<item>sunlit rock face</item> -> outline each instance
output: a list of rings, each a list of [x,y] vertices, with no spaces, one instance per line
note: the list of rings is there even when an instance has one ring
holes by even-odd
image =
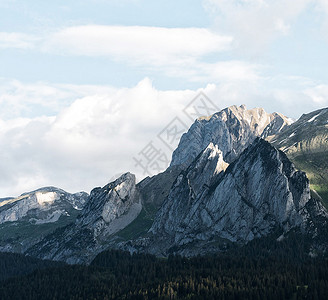
[[[123,228],[133,220],[140,212],[142,207],[139,192],[136,186],[136,176],[130,173],[126,173],[112,183],[110,183],[102,188],[96,188],[91,191],[90,197],[88,202],[81,214],[76,223],[79,226],[86,226],[92,230],[95,237],[102,235],[107,236],[114,233]]]
[[[137,218],[142,208],[140,193],[136,185],[135,175],[130,173],[126,173],[114,181],[101,188],[99,187],[92,190],[86,204],[78,217],[74,223],[46,237],[39,243],[27,250],[27,253],[40,258],[65,261],[69,263],[80,263],[89,262],[100,252],[108,247],[107,243],[109,238],[119,231],[123,229]]]
[[[206,252],[206,244],[210,245],[214,242],[226,241],[244,244],[253,239],[266,236],[278,228],[285,234],[295,227],[305,232],[314,214],[327,216],[326,211],[320,203],[311,199],[308,179],[304,173],[296,170],[285,154],[262,139],[256,139],[227,169],[222,157],[222,152],[211,143],[194,161],[187,170],[178,177],[162,207],[156,217],[150,231],[153,235],[153,241],[146,247],[147,251],[160,255],[166,255],[172,251],[187,255],[193,255]]]
[[[248,147],[255,139],[256,137],[260,137],[264,138],[275,134],[280,131],[286,126],[292,122],[291,120],[279,113],[274,113],[270,114],[265,112],[263,108],[256,108],[247,110],[245,105],[239,106],[232,106],[214,114],[210,117],[197,119],[187,132],[182,137],[178,147],[174,152],[172,158],[171,166],[176,165],[183,165],[188,166],[197,156],[204,149],[211,143],[218,146],[222,153],[226,162],[230,163],[240,155],[242,151]]]
[[[30,220],[31,222],[44,223],[49,223],[57,221],[59,217],[68,215],[73,210],[82,210],[88,196],[87,193],[80,192],[82,193],[71,194],[57,188],[51,187],[45,187],[32,192],[26,193],[17,198],[13,198],[0,202],[0,224],[7,222],[13,222],[23,220]]]

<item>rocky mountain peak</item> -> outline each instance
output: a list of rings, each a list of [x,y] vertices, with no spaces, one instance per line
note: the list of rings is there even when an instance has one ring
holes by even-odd
[[[136,179],[134,174],[129,173],[125,173],[117,179],[101,188],[100,187],[96,188],[91,191],[89,200],[77,222],[83,225],[91,224],[99,230],[99,227],[102,227],[121,216],[128,211],[133,203],[139,203],[139,196],[136,187]]]
[[[215,160],[216,164],[216,169],[212,172],[216,174],[227,168],[228,164],[224,162],[223,155],[222,151],[217,147],[219,146],[212,144],[214,143],[210,143],[203,151],[200,155],[195,164],[192,164],[190,168],[202,168],[204,172],[208,163]]]
[[[210,185],[214,177],[220,173],[225,171],[229,164],[224,161],[222,152],[217,145],[210,143],[187,169],[185,177],[186,177],[190,186],[194,193],[198,192],[202,189],[204,185]]]
[[[102,187],[98,187],[92,190],[87,203],[74,223],[61,230],[49,235],[38,244],[30,248],[27,252],[38,257],[58,260],[63,260],[72,263],[89,261],[98,253],[106,248],[106,242],[108,238],[131,223],[139,214],[142,208],[140,193],[136,185],[136,176],[130,173],[125,173],[114,181]]]
[[[171,166],[176,165],[183,165],[188,166],[197,156],[201,151],[211,143],[218,146],[222,152],[225,161],[230,163],[239,156],[239,154],[259,136],[264,137],[277,133],[292,121],[280,114],[275,113],[271,114],[265,112],[264,108],[259,108],[247,109],[245,105],[238,106],[234,105],[224,109],[214,114],[209,118],[204,118],[196,120],[189,130],[181,138],[178,148],[173,152]]]
[[[38,242],[46,235],[54,231],[58,228],[70,224],[80,212],[84,206],[88,198],[88,194],[83,192],[72,194],[68,193],[61,189],[53,187],[44,187],[31,192],[25,193],[16,198],[8,198],[0,202],[0,250],[5,251],[22,252]],[[10,234],[15,237],[10,239]]]
[[[185,255],[192,255],[206,252],[212,247],[215,251],[228,241],[243,244],[255,238],[266,236],[277,229],[284,233],[288,233],[291,229],[296,228],[306,231],[309,226],[308,220],[313,217],[313,211],[325,211],[321,204],[311,199],[308,179],[304,173],[296,170],[285,154],[275,148],[263,139],[257,138],[239,157],[224,170],[214,176],[213,168],[197,168],[206,152],[210,153],[209,149],[213,149],[212,145],[205,149],[195,160],[186,171],[179,176],[155,219],[150,231],[156,241],[150,243],[147,251],[161,255],[166,254],[173,250]],[[220,152],[216,156],[219,161]],[[314,208],[320,206],[320,209]]]
[[[85,204],[88,194],[83,192],[72,194],[68,193],[61,189],[53,187],[44,187],[31,192],[25,193],[16,198],[9,198],[1,202],[0,203],[0,223],[19,221],[23,219],[33,220],[38,223],[49,223],[57,221],[60,216],[64,216],[68,214],[73,210],[81,210]]]

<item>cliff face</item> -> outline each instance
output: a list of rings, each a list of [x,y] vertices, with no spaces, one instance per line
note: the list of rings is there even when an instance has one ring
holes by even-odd
[[[122,229],[132,222],[138,215],[142,209],[139,193],[136,187],[135,176],[128,172],[113,182],[101,188],[95,188],[91,193],[86,205],[77,219],[74,223],[49,235],[39,243],[29,249],[26,253],[40,258],[65,261],[69,263],[79,263],[88,262],[100,252],[106,248],[106,241],[108,237]]]
[[[90,197],[88,202],[75,224],[80,227],[86,227],[93,231],[94,237],[107,236],[123,228],[133,220],[141,211],[141,204],[138,190],[136,187],[135,175],[128,173],[126,173],[112,183],[110,183],[102,188],[96,188],[91,191]]]
[[[171,166],[176,165],[183,165],[188,166],[197,156],[205,148],[212,142],[214,145],[218,145],[223,154],[225,161],[230,163],[240,155],[242,151],[248,147],[257,137],[266,137],[277,133],[282,130],[285,126],[291,123],[291,120],[280,114],[276,113],[270,114],[265,112],[263,108],[256,108],[249,110],[243,105],[241,106],[231,106],[213,115],[209,118],[196,120],[189,130],[182,137],[178,147],[174,152],[172,158]]]
[[[319,202],[311,199],[308,179],[304,173],[296,170],[284,153],[276,149],[263,139],[258,139],[243,152],[238,159],[225,170],[225,164],[222,158],[222,152],[210,144],[185,172],[178,177],[157,216],[150,231],[153,235],[154,241],[147,246],[150,252],[163,255],[173,251],[187,255],[192,255],[205,252],[215,243],[219,244],[225,241],[244,244],[253,239],[265,236],[278,228],[284,233],[288,233],[293,227],[305,232],[310,228],[309,221],[316,214],[327,216],[326,211]]]

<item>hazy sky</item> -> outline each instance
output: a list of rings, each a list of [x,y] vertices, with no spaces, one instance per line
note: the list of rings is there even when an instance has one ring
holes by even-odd
[[[130,171],[137,174],[139,180],[146,176],[143,169],[151,153],[157,160],[147,164],[150,175],[156,173],[154,166],[161,170],[170,158],[171,150],[177,141],[168,143],[167,127],[178,128],[178,134],[192,123],[187,112],[189,103],[202,91],[208,96],[212,110],[232,105],[246,104],[249,108],[262,106],[268,112],[278,111],[292,118],[298,118],[302,113],[328,106],[328,0],[156,0],[60,0],[54,1],[0,0],[0,197],[13,196],[43,186],[53,185],[74,192],[104,185],[123,172]]]

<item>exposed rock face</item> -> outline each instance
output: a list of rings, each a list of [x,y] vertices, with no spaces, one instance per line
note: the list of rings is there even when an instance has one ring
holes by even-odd
[[[60,189],[52,187],[45,187],[31,192],[22,194],[19,198],[9,198],[0,202],[0,224],[7,222],[12,222],[21,220],[24,218],[33,223],[39,224],[56,222],[60,217],[69,214],[72,209],[77,210],[81,210],[83,207],[88,196],[88,194],[83,192],[74,194],[68,193]]]
[[[215,183],[215,180],[218,175],[225,170],[228,164],[224,162],[222,153],[218,148],[211,143],[196,159],[187,170],[181,173],[173,185],[167,199],[164,203],[155,219],[154,223],[150,231],[151,232],[156,235],[158,233],[175,234],[177,229],[180,225],[185,226],[181,224],[186,217],[186,214],[194,214],[198,208],[199,204],[196,204],[198,199],[209,187]]]
[[[270,114],[265,112],[263,108],[256,108],[249,110],[248,111],[244,105],[240,106],[231,106],[213,115],[209,118],[204,118],[196,120],[189,130],[182,137],[178,147],[174,152],[172,158],[171,166],[181,164],[187,166],[195,159],[200,152],[212,142],[214,145],[218,145],[224,156],[225,161],[230,163],[239,156],[242,151],[246,148],[254,141],[256,137],[266,137],[275,134],[281,130],[287,125],[291,123],[291,120],[280,114],[276,113]]]
[[[96,188],[91,191],[90,198],[85,208],[76,222],[76,225],[80,227],[86,227],[92,230],[94,237],[102,236],[104,237],[112,234],[123,228],[136,218],[140,212],[142,207],[139,192],[136,187],[136,182],[135,175],[130,173],[126,173],[112,183],[110,183],[102,188]]]
[[[308,230],[309,226],[308,220],[312,218],[315,212],[328,216],[325,210],[319,202],[311,199],[308,179],[304,173],[296,170],[284,153],[276,149],[267,142],[259,138],[241,154],[239,158],[224,171],[225,167],[221,151],[216,147],[210,144],[185,172],[178,177],[157,216],[150,231],[153,235],[153,241],[146,247],[148,251],[161,255],[167,255],[171,250],[187,255],[194,255],[210,249],[207,245],[226,240],[243,244],[253,239],[268,235],[273,230],[279,228],[285,233],[294,228],[299,228],[304,231]]]
[[[83,207],[89,195],[83,192],[74,194],[68,193],[60,189],[52,187],[45,187],[32,192],[26,193],[17,198],[9,198],[3,199],[0,203],[0,250],[5,251],[22,252],[39,241],[45,236],[61,226],[65,226],[75,220],[80,211]]]
[[[101,188],[95,188],[91,193],[86,205],[77,219],[75,223],[63,229],[57,230],[53,234],[49,235],[39,243],[27,251],[28,254],[42,258],[56,260],[62,260],[71,263],[81,263],[91,261],[96,255],[107,247],[106,243],[109,236],[124,228],[134,220],[140,212],[142,207],[139,192],[136,187],[135,176],[128,172],[113,182]]]

